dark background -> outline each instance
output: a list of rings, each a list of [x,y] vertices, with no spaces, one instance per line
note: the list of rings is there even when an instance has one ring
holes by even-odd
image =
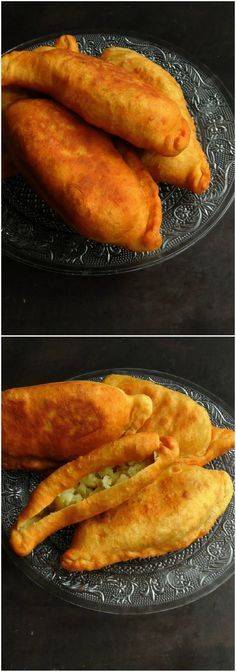
[[[38,587],[22,574],[4,553],[3,558],[3,670],[228,670],[234,670],[234,604],[233,600],[234,582],[232,578],[214,592],[196,602],[177,610],[142,616],[120,616],[98,613],[75,607],[52,596]],[[124,337],[78,338],[3,338],[3,388],[60,380],[85,372],[105,368],[139,367],[157,369],[181,376],[205,387],[233,407],[233,338],[131,338]]]
[[[188,251],[156,267],[115,277],[69,277],[27,267],[7,258],[3,259],[3,334],[221,334],[233,334],[233,211],[231,207],[215,229]],[[116,32],[158,41],[165,40],[186,51],[192,59],[196,59],[210,67],[233,92],[233,44],[234,2],[23,2],[3,2],[3,51],[24,41],[49,33],[57,32],[64,33],[72,30],[80,32]]]

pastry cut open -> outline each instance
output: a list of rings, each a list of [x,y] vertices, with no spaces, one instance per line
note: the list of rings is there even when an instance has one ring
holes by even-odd
[[[132,559],[164,555],[169,552],[178,550],[186,547],[198,538],[207,534],[219,516],[225,511],[232,497],[233,489],[231,478],[226,472],[206,469],[178,461],[160,472],[154,482],[117,507],[77,526],[71,546],[61,557],[62,568],[71,571],[95,570],[114,563]]]
[[[72,524],[86,519],[118,505],[129,498],[152,482],[163,468],[178,458],[179,450],[177,442],[171,437],[160,438],[155,432],[126,436],[119,440],[108,444],[90,453],[64,465],[47,477],[33,492],[27,505],[18,518],[11,532],[10,543],[15,552],[23,556],[31,552],[35,546],[55,531]]]

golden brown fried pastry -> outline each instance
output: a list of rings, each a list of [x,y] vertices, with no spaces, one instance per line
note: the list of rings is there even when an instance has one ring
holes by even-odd
[[[124,73],[123,69],[88,55],[72,53],[70,50],[52,49],[41,53],[34,51],[15,51],[5,55],[2,60],[2,81],[4,86],[17,85],[36,90],[50,96],[81,116],[88,122],[108,132],[116,135],[139,147],[153,150],[168,156],[175,156],[185,148],[189,142],[190,130],[176,103],[164,96],[159,95],[152,86],[143,82],[141,78],[134,74]]]
[[[54,466],[89,452],[109,441],[117,439],[126,433],[135,433],[145,422],[152,412],[152,403],[149,397],[142,395],[128,396],[121,390],[111,388],[98,382],[84,381],[70,381],[27,387],[15,388],[7,390],[3,393],[2,416],[3,444],[3,468],[34,468],[39,469]]]
[[[73,52],[79,53],[80,49],[75,37],[72,35],[62,35],[55,39],[54,45],[43,45],[39,47],[37,47],[32,51],[39,53],[45,52],[55,48],[64,50],[67,49]]]
[[[7,107],[4,117],[5,125],[5,139],[9,152],[20,171],[35,190],[43,198],[54,208],[71,228],[88,238],[123,246],[135,251],[151,250],[160,247],[161,241],[160,227],[162,216],[161,203],[156,185],[137,156],[128,147],[119,152],[109,137],[101,131],[90,126],[73,114],[52,100],[21,100]]]
[[[168,97],[177,104],[183,117],[187,123],[191,131],[190,138],[188,145],[178,156],[170,158],[159,153],[155,152],[146,152],[142,155],[144,164],[154,178],[159,182],[166,182],[180,187],[189,189],[194,192],[199,194],[204,192],[208,188],[210,181],[210,169],[207,159],[197,138],[194,121],[189,112],[181,87],[174,78],[163,68],[142,55],[132,50],[118,47],[112,47],[105,50],[102,55],[102,59],[123,68],[127,73],[134,73],[141,77],[144,81],[152,86],[160,94]]]
[[[177,442],[171,437],[166,437],[163,442],[159,440],[158,434],[129,435],[117,441],[104,446],[63,466],[48,476],[33,492],[27,505],[19,517],[11,533],[10,542],[13,549],[20,555],[27,555],[39,543],[52,533],[68,525],[84,520],[124,501],[154,480],[159,472],[178,457],[179,453]]]
[[[2,112],[4,113],[7,107],[18,100],[21,100],[27,98],[31,98],[35,96],[35,92],[31,91],[19,87],[15,87],[2,87],[2,96],[1,100]],[[4,118],[3,120],[3,136],[2,159],[2,179],[6,179],[13,176],[18,175],[20,171],[17,167],[14,161],[14,156],[10,156],[7,148],[5,144],[5,137]]]
[[[197,464],[200,466],[203,466],[212,460],[216,458],[234,448],[235,442],[235,432],[230,429],[220,428],[212,426],[211,431],[211,440],[209,445],[205,453],[201,457],[193,456],[193,458],[187,458],[188,463]]]
[[[68,49],[71,51],[78,53],[80,52],[80,49],[78,44],[74,35],[63,35],[55,39],[55,47],[57,48],[64,49]]]
[[[26,98],[31,98],[34,96],[34,92],[31,92],[25,89],[18,87],[4,87],[2,90],[2,99],[1,97],[2,112],[4,112],[8,106],[17,101]],[[14,158],[10,156],[7,148],[4,142],[4,123],[3,126],[3,136],[2,159],[2,179],[6,179],[9,177],[19,174],[19,171],[16,166],[14,162]]]
[[[34,97],[38,94],[34,92],[20,87],[2,87],[2,111],[6,110],[6,107],[17,100]],[[70,49],[75,52],[79,52],[80,50],[75,37],[70,35],[63,35],[55,40],[54,46],[48,46],[37,47],[34,51],[47,51],[54,48]],[[14,161],[9,155],[7,148],[3,146],[2,161],[2,179],[17,175],[19,171],[14,163]]]
[[[230,501],[233,493],[232,480],[226,472],[204,469],[200,467],[176,463],[159,473],[155,481],[123,504],[78,526],[74,535],[71,547],[63,554],[61,561],[62,568],[71,571],[98,569],[112,563],[151,556],[160,556],[186,547],[198,538],[207,534],[219,516],[224,512]]]
[[[26,98],[30,98],[34,97],[34,92],[30,92],[29,90],[18,87],[13,87],[8,86],[10,87],[4,87],[2,90],[2,97],[1,101],[2,107],[2,111],[4,112],[8,106],[17,101]]]
[[[215,427],[210,424],[210,420],[206,411],[199,405],[191,399],[181,393],[173,391],[157,384],[128,376],[124,376],[115,374],[111,374],[104,379],[105,383],[117,386],[128,394],[143,393],[150,396],[153,402],[153,414],[146,422],[144,426],[140,431],[157,431],[161,434],[169,433],[177,438],[180,446],[180,455],[189,464],[193,464],[203,466],[215,458],[234,448],[235,440],[235,431],[228,429]]]
[[[181,457],[187,457],[194,456],[201,457],[206,451],[210,443],[212,430],[210,420],[206,410],[185,394],[171,390],[163,386],[156,383],[138,378],[116,374],[110,374],[104,380],[105,383],[119,388],[126,392],[126,394],[135,394],[140,393],[149,395],[153,403],[153,412],[151,416],[144,425],[141,431],[156,431],[161,435],[171,435],[175,437],[179,444]]]

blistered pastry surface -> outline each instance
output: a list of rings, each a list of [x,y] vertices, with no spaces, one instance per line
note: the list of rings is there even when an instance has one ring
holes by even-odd
[[[233,573],[234,537],[234,508],[232,500],[227,509],[208,534],[181,551],[169,553],[163,557],[131,561],[114,565],[99,571],[67,573],[60,568],[59,557],[70,544],[73,528],[59,531],[37,547],[29,557],[18,559],[14,558],[20,568],[30,577],[58,597],[87,608],[103,611],[124,613],[133,612],[141,613],[168,609],[182,605],[197,599],[213,590],[227,579]],[[186,394],[206,408],[215,426],[233,429],[233,418],[226,406],[209,393],[194,385],[169,375],[153,372],[129,370],[118,372],[124,374],[143,377]],[[29,495],[45,474],[44,473],[13,472],[4,472],[2,485],[3,495],[2,518],[6,538],[14,521],[28,499]],[[234,478],[234,454],[232,450],[208,464],[211,469],[224,469]],[[100,380],[108,374],[108,370],[97,375],[88,374],[89,379]]]
[[[134,253],[123,248],[91,241],[70,232],[62,221],[28,186],[21,177],[12,177],[5,181],[3,187],[3,247],[9,255],[30,264],[67,273],[111,273],[128,271],[158,263],[188,248],[203,236],[220,220],[233,198],[234,160],[233,142],[234,138],[234,123],[233,114],[225,92],[217,80],[213,81],[209,74],[174,51],[161,45],[123,36],[85,34],[76,36],[82,52],[97,56],[107,47],[114,45],[134,49],[158,63],[171,73],[181,85],[191,113],[195,120],[198,135],[210,164],[212,176],[210,188],[201,196],[179,188],[162,184],[160,188],[160,195],[163,206],[163,221],[161,229],[163,240],[162,249],[152,252]],[[36,40],[20,47],[31,48],[40,45]],[[40,44],[52,44],[54,39],[45,39]]]

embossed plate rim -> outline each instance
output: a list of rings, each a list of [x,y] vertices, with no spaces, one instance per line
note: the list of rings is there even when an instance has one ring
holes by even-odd
[[[218,576],[212,585],[206,585],[195,593],[180,598],[177,602],[174,600],[161,604],[137,607],[117,605],[97,604],[90,601],[86,602],[86,594],[82,599],[77,595],[69,594],[65,588],[51,583],[42,576],[37,576],[35,569],[26,563],[23,558],[18,558],[10,549],[6,533],[4,533],[4,547],[16,566],[35,583],[48,591],[58,598],[62,599],[77,606],[85,608],[90,610],[123,615],[145,614],[176,609],[198,600],[212,592],[225,583],[234,574],[234,562],[232,561],[223,575]],[[211,401],[218,404],[233,420],[233,415],[232,410],[226,402],[203,387],[179,376],[162,371],[151,369],[134,368],[126,367],[122,368],[104,369],[87,372],[74,376],[69,380],[75,380],[99,378],[106,376],[108,373],[129,374],[139,377],[149,378],[155,376],[171,383],[189,387],[193,391],[199,392],[204,395]]]
[[[108,264],[103,268],[93,267],[87,263],[87,265],[70,266],[66,267],[66,262],[58,262],[53,263],[48,259],[35,260],[34,257],[30,258],[25,250],[13,242],[3,242],[3,251],[8,257],[32,267],[57,273],[69,275],[95,275],[93,276],[120,274],[131,272],[156,265],[172,258],[192,247],[192,245],[196,244],[210,232],[223,217],[233,202],[234,194],[234,183],[232,181],[215,215],[210,223],[206,224],[191,236],[178,244],[178,248],[173,250],[169,249],[167,253],[162,256],[153,257],[148,255],[143,257],[135,263],[135,258],[121,261],[121,266],[117,265],[109,267]],[[140,40],[147,43],[152,48],[158,48],[171,49],[174,54],[181,56],[186,59],[191,66],[200,68],[200,73],[207,75],[211,80],[214,85],[218,87],[226,102],[232,110],[232,104],[233,98],[230,92],[218,76],[213,73],[208,66],[196,60],[192,61],[187,52],[181,49],[175,50],[174,46],[162,39],[158,44],[147,37],[143,36],[132,36],[116,33],[111,37],[130,40],[134,43]],[[38,44],[41,42],[51,40],[62,33],[51,33],[20,44],[10,49],[4,53],[9,53],[13,50]],[[90,35],[96,37],[110,37],[110,33],[89,33],[72,30],[70,32],[79,38],[85,36],[89,38]]]
[[[206,586],[199,591],[197,595],[183,597],[178,603],[171,601],[162,605],[152,605],[143,607],[121,606],[109,606],[102,604],[93,604],[91,601],[87,603],[83,600],[72,594],[68,595],[68,592],[62,588],[60,594],[57,586],[51,584],[43,577],[37,578],[33,569],[28,565],[23,567],[9,547],[8,541],[5,532],[3,535],[3,547],[7,554],[11,559],[14,565],[28,578],[39,587],[46,590],[55,597],[73,605],[87,610],[123,616],[144,615],[169,611],[184,607],[205,597],[212,593],[227,582],[234,574],[234,562],[228,569],[223,578],[219,577],[212,586]]]

